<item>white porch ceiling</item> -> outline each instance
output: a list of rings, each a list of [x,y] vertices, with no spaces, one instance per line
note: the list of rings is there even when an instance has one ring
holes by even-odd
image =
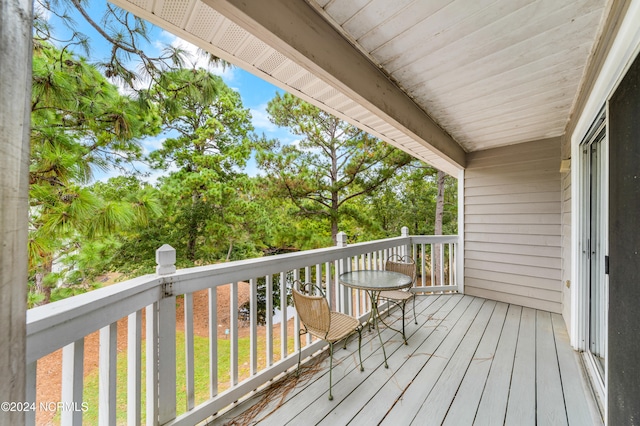
[[[114,0],[115,4],[355,124],[376,136],[453,175],[464,166],[464,153],[563,135],[570,117],[591,55],[605,19],[607,0],[428,0],[300,0]],[[359,89],[360,81],[374,87]]]

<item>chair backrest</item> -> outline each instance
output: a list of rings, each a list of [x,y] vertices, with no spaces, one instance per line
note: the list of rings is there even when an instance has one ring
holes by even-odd
[[[308,331],[320,337],[326,337],[329,331],[331,314],[328,302],[320,290],[318,295],[314,295],[310,294],[315,285],[309,283],[303,284],[296,280],[292,288],[294,306],[298,314],[299,319],[304,325]]]
[[[416,265],[414,260],[410,255],[401,256],[396,254],[389,256],[385,264],[385,270],[397,272],[410,276],[413,284],[416,280]]]

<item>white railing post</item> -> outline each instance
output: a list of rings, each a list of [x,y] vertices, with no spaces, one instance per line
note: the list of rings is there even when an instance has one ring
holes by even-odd
[[[165,244],[156,250],[156,274],[161,275],[167,275],[176,272],[176,268],[175,264],[176,260],[176,252],[174,248],[167,244]]]
[[[404,253],[401,254],[405,256],[411,254],[410,242],[405,243],[403,246]],[[404,225],[401,229],[401,236],[407,238],[409,237],[409,228],[405,226]]]
[[[176,418],[176,297],[169,282],[164,284],[164,297],[158,302],[158,423],[163,424]],[[175,262],[176,258],[175,249],[165,244],[156,251],[156,260],[157,264],[156,271],[158,275],[169,275],[176,272]]]
[[[342,291],[337,292],[337,294],[340,294],[340,300],[338,304],[340,312],[348,314],[350,313],[349,295],[349,288],[340,285],[339,280],[339,275],[346,272],[350,271],[349,264],[349,258],[342,258],[338,263],[338,269],[336,272],[336,280],[337,288],[342,288]],[[346,233],[342,232],[339,232],[336,237],[336,247],[347,247],[347,241],[348,237]]]
[[[348,237],[346,233],[343,232],[339,232],[336,237],[336,246],[339,247],[347,247],[347,241]]]

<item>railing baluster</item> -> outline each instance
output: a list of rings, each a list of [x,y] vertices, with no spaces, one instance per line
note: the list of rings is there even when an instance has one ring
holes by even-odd
[[[300,335],[300,322],[299,317],[297,311],[296,311],[294,319],[294,352],[298,352],[301,346]],[[297,267],[293,272],[293,277],[294,281],[301,279],[300,275],[300,271]],[[302,280],[305,284],[307,282],[306,277]]]
[[[288,355],[287,342],[287,302],[286,277],[284,272],[280,272],[280,299],[281,321],[280,327],[281,335],[281,359],[285,359]]]
[[[435,286],[436,285],[435,278],[435,274],[434,253],[434,244],[430,244],[430,272],[431,278],[430,276],[431,282],[431,286]]]
[[[421,282],[423,287],[426,286],[426,259],[425,252],[426,254],[425,244],[421,244],[420,247],[421,252],[420,271],[417,271],[420,273],[421,277]]]
[[[210,380],[209,382],[210,394],[211,399],[218,394],[218,364],[217,360],[218,356],[218,335],[217,312],[217,287],[208,289],[209,329],[209,366]]]
[[[266,287],[266,351],[267,367],[273,366],[273,275],[269,274],[265,277]]]
[[[234,281],[231,285],[230,294],[230,369],[231,367],[230,375],[231,387],[232,387],[238,384],[238,379],[239,375],[238,368],[238,304],[238,282]]]
[[[159,413],[158,406],[158,321],[158,303],[153,303],[145,308],[146,320],[146,422],[148,426],[157,426]]]
[[[250,281],[250,353],[250,375],[254,376],[257,372],[258,349],[257,318],[258,303],[257,302],[257,280],[253,277]]]
[[[142,333],[142,310],[133,313],[128,316],[127,335],[127,421],[128,425],[139,426],[141,423],[141,359]]]
[[[99,424],[102,426],[115,426],[116,422],[116,398],[117,346],[117,322],[113,323],[100,329],[99,358]]]
[[[83,395],[83,375],[84,345],[84,337],[63,347],[62,372],[62,382],[61,399],[66,409],[62,410],[61,415],[61,424],[74,426],[82,424],[82,412],[81,407]],[[77,410],[71,409],[77,407]]]
[[[188,293],[184,295],[184,313],[185,335],[185,353],[186,395],[187,409],[188,411],[193,409],[195,405],[195,395],[194,348],[194,330],[193,293]]]
[[[324,281],[326,284],[325,292],[331,309],[335,309],[335,305],[333,301],[334,290],[332,285],[331,274],[331,262],[325,262],[325,276]]]
[[[439,244],[438,246],[440,253],[440,262],[439,269],[440,275],[439,280],[439,284],[444,286],[445,284],[444,275],[445,259],[444,254],[445,256],[444,249],[444,244]]]
[[[158,344],[159,348],[158,359],[158,396],[159,400],[158,411],[159,424],[163,424],[176,418],[176,296],[166,296],[158,302]]]
[[[26,401],[30,404],[36,404],[36,396],[37,374],[37,361],[30,363],[26,366]],[[36,422],[36,414],[37,410],[28,410],[25,414],[25,426],[35,426]]]
[[[454,280],[453,278],[454,274],[453,261],[454,257],[454,253],[453,249],[454,247],[452,243],[448,243],[449,263],[449,277],[448,284],[450,285],[454,285]]]

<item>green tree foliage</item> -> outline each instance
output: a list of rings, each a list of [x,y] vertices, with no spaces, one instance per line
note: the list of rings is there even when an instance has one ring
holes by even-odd
[[[173,216],[174,238],[170,243],[185,254],[189,262],[232,258],[234,252],[246,255],[246,250],[253,251],[251,247],[259,235],[259,222],[260,212],[250,199],[252,181],[242,172],[251,153],[249,134],[252,129],[249,111],[243,107],[239,94],[226,86],[220,78],[202,70],[181,70],[164,73],[159,81],[146,95],[160,106],[164,128],[176,135],[165,140],[162,147],[150,154],[154,167],[169,171],[168,175],[161,179],[161,188]]]
[[[160,131],[158,115],[152,109],[140,107],[139,102],[121,94],[92,66],[82,59],[66,51],[59,50],[41,39],[34,45],[31,115],[30,207],[29,264],[31,276],[38,292],[42,293],[45,303],[49,299],[51,289],[61,276],[51,275],[54,262],[71,254],[77,257],[84,243],[109,234],[123,225],[137,220],[141,217],[131,204],[106,200],[85,185],[91,180],[93,168],[105,169],[119,166],[123,162],[141,158],[142,153],[138,138]]]
[[[267,110],[273,123],[288,128],[303,139],[297,144],[280,146],[278,142],[262,140],[263,148],[257,157],[261,168],[274,180],[273,195],[289,198],[295,205],[299,213],[308,218],[320,218],[328,222],[334,243],[341,220],[347,217],[362,218],[357,209],[349,208],[352,199],[374,192],[412,160],[409,155],[374,138],[351,125],[289,94],[278,95],[268,103]]]
[[[415,159],[412,163],[386,182],[376,191],[370,195],[356,201],[352,207],[361,212],[362,219],[350,221],[344,224],[344,228],[350,230],[349,236],[354,241],[366,241],[374,239],[394,237],[400,235],[402,226],[407,226],[411,235],[433,235],[435,231],[437,191],[437,170]],[[457,181],[453,178],[446,175],[445,180],[443,226],[443,234],[455,234],[457,227]]]

